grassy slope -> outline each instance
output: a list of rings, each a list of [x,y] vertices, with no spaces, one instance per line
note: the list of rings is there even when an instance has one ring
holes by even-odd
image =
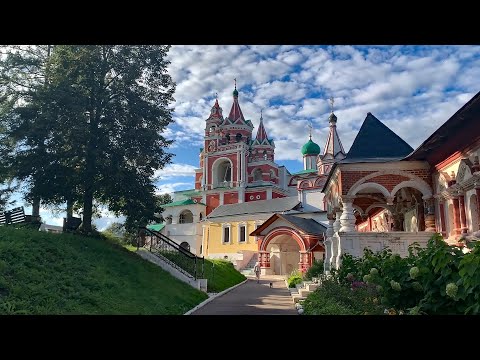
[[[208,288],[208,292],[220,292],[245,280],[245,276],[236,270],[231,262],[223,260],[219,260],[205,259],[204,268],[204,278],[208,278],[207,284]],[[129,245],[124,245],[129,251],[137,251],[136,247]],[[197,266],[198,273],[201,273],[201,263],[199,262]],[[176,255],[168,257],[174,262]]]
[[[207,298],[207,295],[176,279],[166,272],[127,250],[103,240],[68,234],[52,234],[24,229],[14,229],[10,227],[0,227],[0,314],[20,312],[31,314],[182,314]]]
[[[209,292],[220,292],[245,280],[247,278],[235,269],[232,263],[227,261],[221,260],[217,260],[205,259],[205,267],[204,269],[205,273],[205,277],[208,279],[207,284]]]

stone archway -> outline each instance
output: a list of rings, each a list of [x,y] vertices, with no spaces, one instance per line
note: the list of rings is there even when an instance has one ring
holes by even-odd
[[[299,234],[291,228],[281,227],[272,230],[266,235],[259,246],[260,258],[260,264],[265,273],[276,275],[288,275],[295,269],[302,271],[311,266],[311,257],[306,255],[306,246],[305,242]]]

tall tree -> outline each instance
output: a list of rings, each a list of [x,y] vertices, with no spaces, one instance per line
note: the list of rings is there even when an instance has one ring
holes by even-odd
[[[35,99],[37,93],[47,82],[46,74],[48,63],[48,59],[53,49],[52,45],[31,46],[27,45],[2,45],[0,49],[0,106],[2,110],[0,117],[2,121],[2,133],[11,145],[21,145],[23,150],[27,150],[31,158],[46,160],[46,154],[44,146],[47,135],[46,128],[42,126],[43,122],[39,120],[41,116],[41,109]],[[2,162],[21,180],[27,180],[26,199],[32,201],[32,216],[39,219],[40,199],[39,193],[42,185],[40,166],[33,166],[31,162],[28,167],[31,171],[26,174],[26,168],[22,169],[22,165],[12,160],[10,152],[3,149]],[[22,175],[16,170],[23,169]],[[31,141],[26,141],[27,137]]]
[[[172,155],[164,150],[173,142],[166,140],[162,134],[168,124],[172,122],[172,110],[169,106],[173,99],[175,85],[167,71],[168,62],[166,58],[170,46],[144,45],[97,45],[93,46],[56,46],[49,63],[48,72],[49,81],[43,96],[49,118],[57,114],[51,145],[53,154],[61,154],[68,145],[76,152],[76,166],[80,191],[83,195],[83,231],[91,232],[92,210],[94,200],[107,205],[116,215],[125,214],[132,225],[143,225],[154,218],[156,207],[153,179],[154,171],[169,163]]]

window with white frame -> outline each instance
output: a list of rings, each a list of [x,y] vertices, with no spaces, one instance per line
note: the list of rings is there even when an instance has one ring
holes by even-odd
[[[245,223],[241,223],[240,225],[239,223],[238,234],[238,242],[241,243],[245,243],[247,239],[246,237],[247,235],[247,226]]]
[[[231,242],[231,225],[229,224],[223,224],[222,227],[222,243],[226,244]]]

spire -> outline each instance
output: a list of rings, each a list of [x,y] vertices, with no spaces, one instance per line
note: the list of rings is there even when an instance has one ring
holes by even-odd
[[[324,157],[328,154],[335,158],[337,154],[341,153],[345,157],[345,152],[336,129],[337,118],[333,112],[334,98],[330,97],[330,101],[331,113],[329,117],[330,129],[329,133],[324,150],[323,155]]]
[[[236,122],[240,119],[240,123],[241,122],[245,123],[245,119],[239,105],[238,100],[238,92],[236,86],[236,79],[234,79],[235,83],[235,89],[233,92],[233,103],[228,118],[230,119],[231,123],[235,123]]]
[[[238,93],[236,85],[236,77],[234,80],[235,88],[233,92],[233,96],[234,98],[237,97],[238,99]]]
[[[218,101],[218,95],[219,94],[215,93],[216,98],[215,103],[211,109],[211,110],[210,118],[222,118],[222,109],[219,104]]]
[[[334,98],[331,96],[329,100],[330,100],[331,113],[329,117],[329,121],[332,126],[332,124],[336,124],[337,120],[337,118],[334,113]]]
[[[266,139],[268,140],[267,134],[263,123],[263,110],[262,108],[261,113],[260,122],[256,137],[256,141],[257,139],[259,143],[261,143]]]

